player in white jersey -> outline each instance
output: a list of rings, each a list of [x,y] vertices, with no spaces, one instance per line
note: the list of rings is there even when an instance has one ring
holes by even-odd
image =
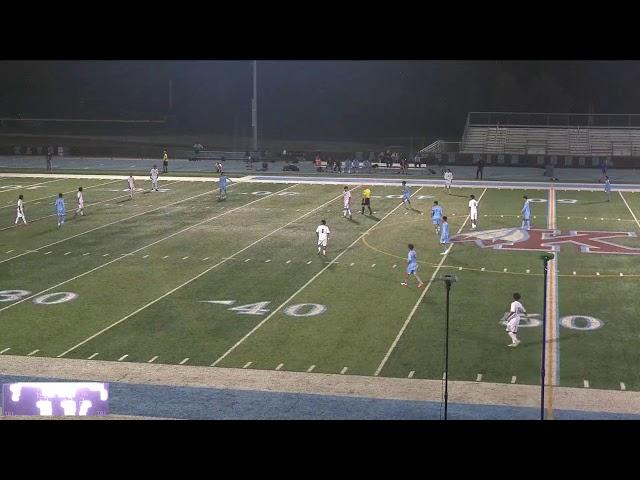
[[[318,255],[322,250],[322,254],[326,256],[326,249],[328,242],[330,231],[326,225],[326,221],[322,220],[320,225],[316,228],[318,251]]]
[[[127,180],[128,182],[128,188],[130,199],[132,199],[134,195],[135,189],[135,181],[132,175],[130,175]]]
[[[154,165],[152,169],[150,171],[150,178],[152,182],[152,191],[158,191],[158,186],[157,184],[158,180],[159,172],[156,165]]]
[[[470,195],[470,200],[468,204],[469,210],[469,217],[471,221],[472,227],[472,229],[476,229],[477,225],[478,211],[478,201],[476,200],[475,199],[474,195]]]
[[[453,177],[453,173],[448,168],[444,174],[445,186],[445,191],[446,189],[449,195],[451,192],[451,186]]]
[[[84,201],[82,187],[79,187],[77,194],[77,208],[75,214],[76,217],[79,213],[82,217],[84,214]]]
[[[520,321],[520,315],[524,313],[526,314],[526,311],[523,306],[519,301],[521,297],[519,293],[514,293],[513,296],[514,301],[510,304],[510,312],[506,319],[507,324],[506,331],[512,340],[512,342],[508,347],[515,347],[521,342],[516,336],[518,328]]]
[[[348,214],[349,219],[352,220],[352,214],[350,206],[351,204],[351,193],[348,188],[347,186],[344,187],[343,196],[343,216],[346,218]]]
[[[15,224],[17,225],[20,219],[22,219],[22,220],[25,225],[27,224],[26,219],[24,212],[23,199],[23,195],[21,194],[20,193],[19,198],[17,204],[16,217]]]

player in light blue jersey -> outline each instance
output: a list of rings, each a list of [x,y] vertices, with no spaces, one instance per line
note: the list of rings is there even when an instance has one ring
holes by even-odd
[[[443,216],[442,221],[440,235],[440,243],[443,247],[444,250],[440,254],[445,255],[449,246],[449,225],[447,221],[447,216]]]
[[[611,196],[611,185],[610,180],[608,176],[605,176],[605,183],[604,190],[607,198],[607,202],[610,202]]]
[[[407,260],[407,268],[405,274],[405,278],[404,282],[401,282],[401,285],[406,286],[408,285],[408,275],[414,275],[418,283],[417,288],[421,288],[424,284],[420,278],[417,273],[418,266],[417,261],[417,255],[413,244],[408,244],[409,250]]]
[[[525,200],[524,205],[521,211],[523,218],[521,228],[526,230],[530,230],[531,227],[530,222],[530,218],[531,214],[530,209],[530,202],[527,196],[523,196],[524,200]]]
[[[64,201],[62,193],[59,193],[58,197],[55,202],[55,206],[58,219],[58,227],[59,229],[63,223],[64,225],[65,215],[66,213]]]
[[[406,181],[402,181],[402,189],[403,203],[405,204],[405,208],[407,208],[411,207],[410,196],[411,198],[411,192],[410,187],[406,185]]]
[[[230,179],[223,173],[221,173],[219,180],[219,192],[218,199],[222,200],[226,199],[227,194],[226,189],[227,191],[227,186],[232,183]]]
[[[433,205],[431,210],[432,212],[432,223],[435,227],[435,230],[436,234],[440,234],[440,228],[442,217],[442,215],[443,211],[441,206],[439,206],[438,201],[434,201],[434,205]]]

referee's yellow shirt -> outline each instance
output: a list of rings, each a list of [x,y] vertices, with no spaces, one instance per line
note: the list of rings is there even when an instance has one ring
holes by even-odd
[[[363,198],[371,198],[371,190],[368,188],[364,190],[362,196],[363,194]]]

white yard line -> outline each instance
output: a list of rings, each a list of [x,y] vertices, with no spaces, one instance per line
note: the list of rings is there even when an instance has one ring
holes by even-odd
[[[341,374],[345,374],[347,372],[348,368],[349,367],[344,366],[340,373]]]
[[[274,316],[288,303],[312,283],[334,263],[345,254],[350,251],[352,247],[358,243],[366,235],[377,226],[381,224],[384,220],[390,216],[399,208],[404,204],[400,203],[395,207],[381,219],[370,227],[332,260],[321,270],[317,273],[301,287],[282,303],[277,307],[264,319],[260,322],[237,342],[216,360],[213,364],[215,366],[232,352],[248,338]],[[419,187],[412,196],[418,193],[423,187]]]
[[[201,196],[210,194],[212,192],[208,191],[188,198],[158,207],[118,220],[102,225],[57,241],[32,250],[27,251],[9,258],[0,261],[0,264],[4,263],[31,253],[38,252],[38,251],[49,247],[95,231],[119,223],[165,208],[181,203],[192,200]]]
[[[42,182],[26,185],[15,186],[10,188],[6,188],[0,189],[0,193],[1,193],[25,189],[35,186],[43,185],[61,181],[66,179],[64,178],[57,178],[55,179]]]
[[[403,334],[429,290],[442,266],[448,257],[448,254],[451,250],[453,246],[453,242],[447,250],[447,254],[443,255],[439,263],[433,273],[428,283],[424,288],[422,293],[412,309],[397,335],[375,372],[373,376],[378,376],[393,352]],[[464,228],[470,217],[467,215],[463,223],[460,227],[456,234],[459,234]],[[479,204],[487,190],[486,187],[478,199]]]
[[[97,352],[95,353],[94,353],[87,358],[90,360],[94,358],[98,355],[100,354]]]
[[[128,354],[126,354],[124,355],[118,359],[118,361],[122,361],[128,357]]]
[[[252,362],[248,362],[241,368],[245,369],[249,367],[250,365],[251,367]]]
[[[293,185],[272,194],[261,197],[255,200],[225,212],[182,229],[158,240],[139,248],[128,254],[134,254],[185,232],[206,223],[217,219],[221,217],[232,213],[245,207],[261,201],[283,191],[293,187]],[[85,272],[32,295],[15,302],[0,309],[0,312],[54,289],[59,287],[84,276],[101,269],[113,263],[126,258],[124,255]],[[217,266],[227,260],[226,259],[215,265]]]
[[[159,356],[156,356],[152,357],[149,361],[148,359],[147,363],[153,363],[158,357]]]
[[[276,370],[280,370],[284,365],[285,364],[281,363],[274,369]]]
[[[79,343],[57,356],[62,357],[73,350],[130,318],[135,315],[187,285],[191,283],[219,266],[236,257],[252,247],[270,237],[276,233],[312,214],[318,210],[342,197],[342,193],[340,196],[336,197],[274,230],[260,238],[228,257],[213,265],[202,272],[150,302],[101,330]],[[243,206],[251,205],[256,202],[269,197],[268,195],[249,203]],[[229,214],[241,207],[235,209],[229,210],[225,213],[217,216]],[[274,195],[284,190],[281,190],[271,195]]]
[[[546,357],[545,359],[546,383],[549,387],[547,395],[547,417],[553,420],[553,406],[554,392],[553,387],[559,384],[558,380],[559,368],[558,364],[559,354],[558,321],[557,317],[558,309],[557,293],[558,271],[557,267],[558,257],[558,252],[554,252],[555,258],[548,263],[547,300],[547,330],[546,334],[547,340]],[[556,191],[552,186],[549,190],[547,225],[548,229],[556,229]]]
[[[8,347],[10,348],[6,348],[1,351],[0,350],[0,355],[1,355],[10,350],[12,348]]]
[[[39,353],[39,349],[37,349],[33,351],[28,354],[28,356],[31,356],[37,353],[38,351]]]
[[[188,362],[190,358],[188,357],[184,359],[179,363],[179,365],[183,365]]]
[[[311,365],[307,370],[308,373],[309,371],[309,373],[313,371],[314,370],[316,366],[315,365]]]
[[[627,207],[632,216],[634,220],[640,229],[640,223],[629,205],[623,195],[621,191],[618,191],[619,194],[622,199]]]

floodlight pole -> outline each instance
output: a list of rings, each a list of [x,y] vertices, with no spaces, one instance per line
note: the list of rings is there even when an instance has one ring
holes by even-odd
[[[548,262],[554,258],[554,254],[546,253],[540,256],[542,257],[544,268],[544,278],[543,301],[543,310],[542,319],[543,317],[542,326],[543,326],[542,333],[542,347],[541,370],[541,389],[540,412],[540,420],[544,420],[544,408],[545,386],[545,373],[546,375],[545,367],[546,345],[546,314],[547,298],[548,266]]]
[[[446,305],[445,328],[445,367],[444,378],[445,382],[444,399],[444,420],[447,421],[448,403],[448,377],[449,379],[448,370],[449,346],[449,317],[450,295],[451,284],[457,281],[456,276],[447,274],[442,278],[445,283],[446,289]]]
[[[253,138],[253,150],[257,153],[258,147],[258,136],[257,113],[257,61],[253,61],[253,87],[252,110],[252,116]]]

